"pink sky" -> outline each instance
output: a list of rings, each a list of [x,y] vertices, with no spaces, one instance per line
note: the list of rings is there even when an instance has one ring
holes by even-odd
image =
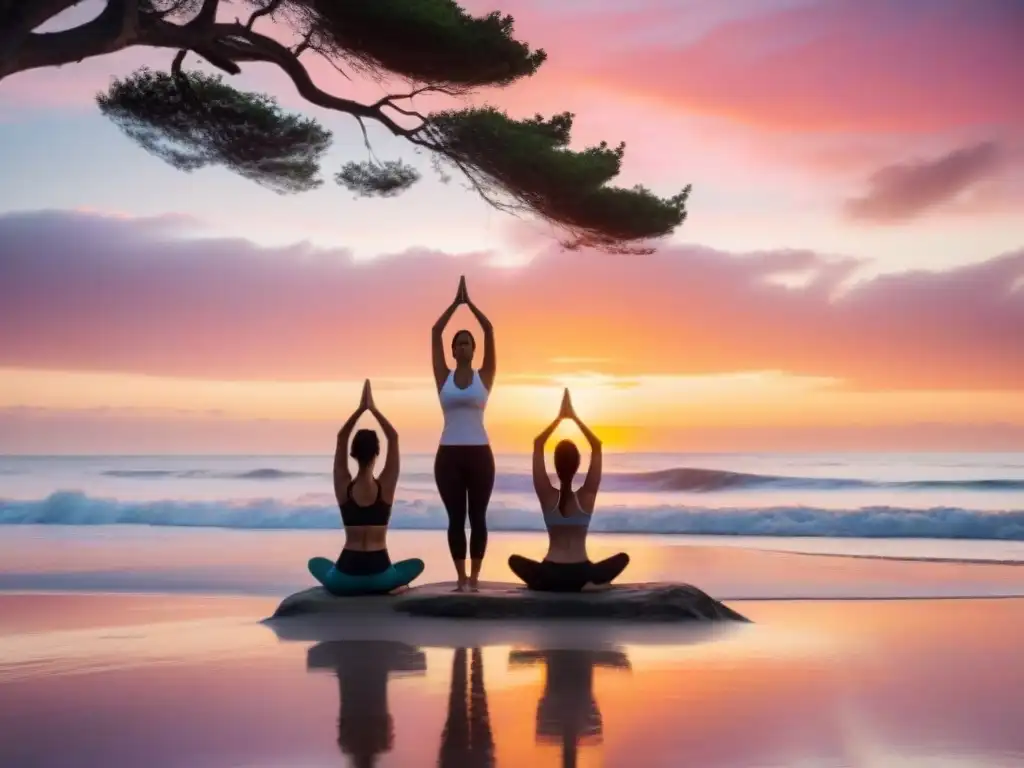
[[[954,447],[1013,446],[1024,412],[1012,405],[1024,389],[1024,100],[1024,11],[1004,0],[937,0],[924,9],[893,0],[613,1],[555,4],[534,0],[470,1],[474,13],[498,8],[515,16],[518,35],[550,53],[538,75],[505,91],[480,94],[518,114],[577,112],[577,143],[628,142],[622,184],[642,182],[665,194],[694,183],[690,220],[652,257],[560,253],[545,230],[492,211],[457,183],[444,186],[398,141],[372,131],[379,156],[412,159],[428,177],[401,199],[357,202],[333,185],[284,199],[217,169],[182,175],[146,154],[96,114],[92,94],[138,65],[167,66],[167,55],[135,50],[0,82],[0,161],[11,181],[0,192],[0,407],[24,435],[58,435],[62,417],[70,435],[95,408],[118,409],[129,430],[99,446],[134,445],[152,419],[182,411],[215,412],[243,422],[265,408],[268,418],[305,424],[334,418],[338,413],[292,412],[300,388],[334,382],[346,392],[368,375],[398,393],[395,407],[427,446],[434,420],[426,377],[426,330],[465,273],[475,295],[498,325],[504,395],[494,417],[511,443],[518,408],[536,420],[568,380],[585,390],[606,427],[651,436],[656,417],[626,402],[631,391],[668,409],[659,440],[724,446],[821,440],[822,446],[865,445],[864,431],[876,428]],[[337,135],[325,171],[364,153],[359,129],[342,116],[307,108],[280,72],[252,66],[237,80],[242,87],[269,90],[290,108],[317,114]],[[366,100],[380,95],[380,86],[347,80],[312,58],[309,67],[324,88]],[[736,398],[703,402],[703,380]],[[205,417],[192,434],[206,443],[218,417]],[[60,381],[93,382],[59,397]],[[244,397],[226,394],[229,381],[248,388]],[[73,12],[83,19],[96,9],[89,1]],[[132,422],[133,408],[156,409]]]

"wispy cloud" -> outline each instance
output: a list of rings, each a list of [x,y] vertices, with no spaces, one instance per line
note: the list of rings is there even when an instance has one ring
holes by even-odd
[[[887,166],[879,170],[871,177],[869,191],[864,196],[850,199],[845,206],[846,215],[854,219],[880,223],[898,223],[914,218],[955,199],[959,195],[1000,169],[1005,156],[996,142],[984,142],[954,150],[940,157],[916,162],[908,162]]]

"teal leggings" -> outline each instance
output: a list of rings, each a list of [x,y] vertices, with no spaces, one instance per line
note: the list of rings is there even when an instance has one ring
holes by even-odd
[[[308,561],[308,568],[313,577],[330,592],[337,596],[346,596],[386,594],[400,587],[408,585],[423,572],[425,565],[421,559],[410,559],[394,563],[384,571],[370,575],[352,575],[338,571],[331,559],[316,556]]]

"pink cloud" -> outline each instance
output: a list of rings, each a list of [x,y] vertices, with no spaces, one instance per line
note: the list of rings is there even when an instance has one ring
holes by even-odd
[[[850,218],[881,223],[896,223],[911,219],[954,199],[959,195],[999,171],[1005,160],[1001,147],[992,141],[956,149],[941,157],[915,162],[907,162],[883,167],[872,176],[867,194],[847,201],[845,211]]]
[[[261,248],[242,240],[204,239],[165,220],[136,222],[62,211],[0,216],[0,365],[62,369],[123,371],[188,377],[299,380],[423,374],[427,330],[447,304],[460,274],[467,274],[472,294],[499,328],[501,370],[508,375],[547,371],[553,358],[594,358],[593,370],[629,375],[778,370],[799,375],[834,377],[865,388],[1024,389],[1024,292],[1012,288],[1024,278],[1024,250],[945,272],[905,272],[852,283],[858,264],[803,251],[773,251],[736,256],[698,247],[670,247],[643,258],[545,251],[526,266],[507,270],[488,266],[488,253],[451,255],[420,249],[359,263],[346,250],[323,250],[300,244],[284,248]],[[469,321],[455,319],[451,331]]]
[[[589,66],[591,80],[604,86],[615,86],[688,111],[721,116],[778,130],[887,132],[953,130],[971,126],[1024,126],[1024,53],[1019,41],[1024,17],[1020,5],[997,0],[941,0],[922,8],[888,0],[842,1],[815,3],[724,23],[696,42],[656,47]]]

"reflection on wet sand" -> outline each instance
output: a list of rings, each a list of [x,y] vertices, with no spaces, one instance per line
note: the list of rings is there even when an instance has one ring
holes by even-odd
[[[594,668],[599,667],[629,671],[631,667],[626,654],[620,651],[561,650],[517,650],[510,652],[509,666],[545,664],[545,685],[537,707],[536,734],[537,742],[561,744],[562,750],[562,768],[576,767],[578,747],[582,745],[600,744],[603,731],[601,714],[593,693]]]
[[[1024,763],[1019,692],[1024,668],[1016,663],[1024,621],[1024,601],[943,601],[939,602],[780,604],[747,606],[758,623],[746,631],[700,644],[687,631],[676,646],[600,642],[592,636],[577,638],[591,643],[590,649],[576,649],[538,631],[519,647],[454,640],[461,645],[422,643],[440,661],[420,686],[390,690],[403,733],[393,749],[386,695],[389,674],[426,667],[421,650],[392,643],[323,643],[346,648],[345,661],[323,664],[338,670],[342,698],[341,743],[360,767],[390,749],[389,761],[402,766],[433,764],[442,768],[495,766],[672,765],[731,766],[827,764],[886,766],[918,760],[992,768]],[[359,707],[357,727],[345,723],[353,699]],[[385,663],[385,648],[398,646],[406,650]],[[359,660],[353,673],[346,678],[349,655]],[[401,658],[419,658],[417,664],[394,663]],[[399,705],[417,714],[403,719]]]
[[[331,669],[336,674],[339,688],[338,744],[344,754],[350,756],[352,768],[373,768],[378,756],[391,750],[394,739],[393,721],[388,706],[387,692],[389,676],[400,673],[421,675],[426,673],[426,656],[422,650],[400,642],[352,640],[322,642],[310,648],[307,653],[307,669]]]
[[[439,768],[483,768],[495,765],[494,748],[484,682],[482,653],[480,648],[472,648],[471,660],[467,659],[467,648],[457,648],[454,653],[450,686],[447,718],[442,734],[438,763]]]

